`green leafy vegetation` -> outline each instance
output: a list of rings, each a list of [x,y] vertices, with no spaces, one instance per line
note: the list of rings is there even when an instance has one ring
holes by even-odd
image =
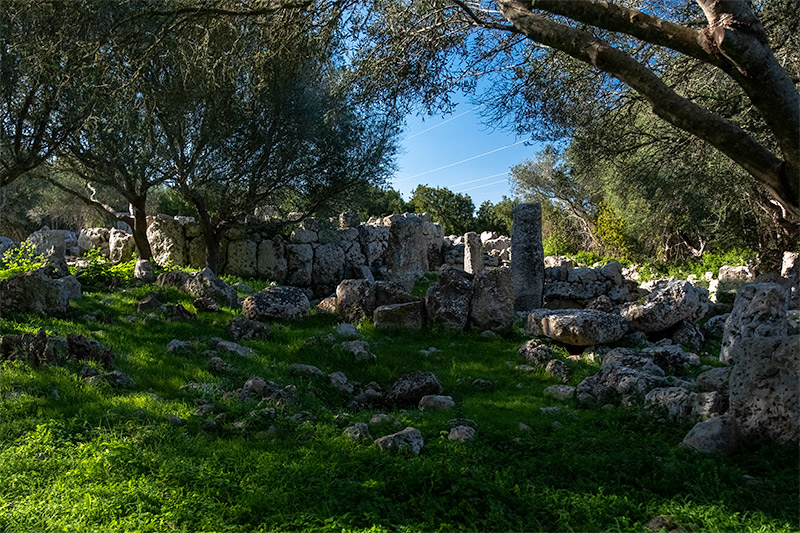
[[[35,246],[29,241],[24,241],[18,246],[5,251],[0,262],[0,279],[5,279],[14,275],[37,270],[46,264],[46,259],[41,255],[35,254]]]
[[[360,364],[336,348],[334,317],[316,315],[302,321],[272,323],[270,340],[241,342],[256,351],[252,358],[221,354],[230,367],[220,375],[208,369],[209,338],[226,337],[225,324],[239,312],[225,308],[190,321],[171,321],[158,314],[135,313],[135,303],[152,291],[163,302],[193,309],[190,297],[175,289],[147,286],[112,292],[88,292],[64,318],[19,315],[0,318],[1,334],[36,333],[41,327],[49,334],[79,333],[98,340],[114,350],[117,368],[136,380],[131,390],[91,384],[79,378],[80,363],[34,367],[23,361],[4,361],[0,371],[0,531],[269,531],[273,530],[424,531],[438,530],[643,531],[648,520],[663,514],[683,530],[797,531],[798,451],[794,446],[752,445],[729,457],[697,455],[677,446],[690,427],[660,420],[635,408],[587,409],[546,398],[541,391],[555,381],[542,372],[520,372],[513,367],[523,362],[516,351],[525,338],[517,334],[494,338],[437,329],[388,335],[365,323],[358,328],[378,360]],[[421,431],[426,442],[420,456],[382,453],[373,445],[355,443],[343,436],[344,426],[369,420],[378,410],[356,410],[324,381],[291,376],[287,368],[292,362],[316,365],[326,373],[342,370],[350,380],[375,381],[385,389],[402,374],[420,369],[434,372],[458,405],[450,412],[386,411],[397,423],[370,424],[374,439],[411,425]],[[240,400],[236,391],[253,375],[297,388],[297,402],[275,405],[277,418],[259,415],[266,405]],[[477,439],[465,445],[446,440],[449,418],[470,418],[478,428]],[[572,384],[597,370],[590,362],[568,361],[575,371]],[[167,353],[166,344],[174,338],[190,342],[189,350]],[[210,401],[215,413],[193,417],[200,398]],[[476,378],[492,381],[486,390],[472,387]],[[560,414],[542,415],[539,408],[556,405]],[[168,414],[183,418],[182,426],[169,421]],[[422,355],[429,346],[440,350]]]

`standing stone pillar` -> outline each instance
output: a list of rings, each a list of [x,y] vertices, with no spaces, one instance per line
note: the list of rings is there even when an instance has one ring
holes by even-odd
[[[482,241],[479,234],[473,232],[469,232],[464,235],[465,246],[464,255],[464,268],[465,272],[475,274],[479,273],[484,267],[484,258]]]
[[[515,205],[512,211],[513,219],[511,242],[511,268],[514,297],[514,312],[527,312],[542,307],[544,283],[544,257],[542,239],[541,204],[537,203]]]

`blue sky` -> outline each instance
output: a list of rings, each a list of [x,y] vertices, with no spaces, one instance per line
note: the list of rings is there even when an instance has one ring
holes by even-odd
[[[532,157],[542,146],[537,143],[530,145],[524,141],[528,138],[516,136],[513,132],[488,127],[482,120],[479,106],[461,102],[451,114],[444,116],[427,117],[410,115],[406,121],[406,130],[401,139],[401,153],[397,160],[398,170],[390,185],[401,192],[405,201],[410,198],[412,190],[419,184],[435,187],[446,187],[453,191],[467,194],[471,197],[476,208],[486,199],[496,203],[505,195],[512,196],[508,170],[513,166]]]

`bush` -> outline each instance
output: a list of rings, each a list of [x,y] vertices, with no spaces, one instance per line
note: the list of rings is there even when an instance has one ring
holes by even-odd
[[[135,266],[136,260],[114,264],[109,260],[103,257],[98,249],[94,249],[89,251],[87,255],[89,260],[89,264],[75,272],[82,284],[97,287],[110,285],[116,279],[120,285],[129,285],[134,279],[133,274]]]

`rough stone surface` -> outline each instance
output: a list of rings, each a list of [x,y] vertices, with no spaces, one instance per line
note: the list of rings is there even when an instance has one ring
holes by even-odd
[[[693,353],[683,351],[681,347],[676,345],[666,345],[649,347],[642,350],[641,355],[649,358],[653,360],[655,364],[662,368],[665,372],[671,374],[684,375],[690,369],[700,366],[701,362],[698,356]]]
[[[74,275],[69,275],[55,280],[62,286],[62,290],[66,293],[68,300],[76,300],[82,298],[82,288],[81,284]]]
[[[662,412],[668,417],[682,421],[697,421],[723,414],[728,408],[727,398],[716,392],[695,393],[680,387],[667,387],[652,390],[645,395],[644,403],[647,408]]]
[[[257,254],[257,271],[259,275],[265,278],[276,282],[280,284],[285,282],[288,271],[288,263],[285,254],[284,244],[277,239],[265,240],[259,243]]]
[[[528,317],[526,330],[529,335],[538,336],[545,336],[566,344],[581,346],[588,346],[598,344],[606,344],[620,340],[626,334],[628,325],[626,321],[618,315],[594,310],[556,310],[536,309]]]
[[[294,287],[274,286],[276,287],[268,287],[252,296],[245,299],[242,307],[244,316],[249,319],[260,321],[303,318],[309,315],[310,309],[310,302],[303,291]]]
[[[42,255],[48,259],[64,259],[66,254],[66,245],[63,230],[51,230],[45,226],[45,227],[29,235],[28,239],[34,247],[34,255]]]
[[[685,437],[682,444],[689,448],[702,453],[718,453],[725,454],[732,453],[738,445],[740,439],[738,426],[735,417],[728,415],[722,415],[696,424]]]
[[[185,288],[190,294],[196,298],[210,298],[222,305],[233,307],[238,307],[238,297],[235,290],[224,281],[217,277],[211,269],[207,267],[192,275],[185,283]]]
[[[512,259],[511,265],[515,312],[528,312],[542,307],[544,284],[544,257],[542,241],[541,205],[537,203],[515,205],[512,212],[513,220],[511,241]]]
[[[286,247],[287,269],[286,283],[293,286],[300,287],[307,287],[311,285],[312,281],[313,259],[313,247],[309,244],[288,244]]]
[[[359,340],[353,340],[351,341],[344,342],[340,345],[344,351],[352,356],[357,361],[367,361],[376,359],[376,355],[371,352],[369,345],[367,342]]]
[[[783,254],[781,276],[787,280],[790,303],[790,309],[800,309],[800,253],[787,251]]]
[[[800,442],[800,334],[786,337],[748,337],[740,339],[734,346],[732,357],[735,362],[729,381],[730,412],[735,416],[743,435],[758,438],[766,438],[780,442]]]
[[[31,313],[38,313],[52,315],[64,315],[69,308],[69,294],[70,288],[56,280],[48,278],[42,270],[38,270],[15,275],[0,281],[0,313],[12,312]]]
[[[109,230],[106,228],[87,228],[81,230],[78,237],[78,244],[80,253],[84,254],[93,249],[98,249],[103,255],[107,256],[109,252]]]
[[[345,429],[344,435],[356,441],[372,441],[373,439],[369,432],[368,424],[362,423],[357,423]]]
[[[255,339],[263,340],[269,338],[271,334],[270,327],[261,322],[243,317],[235,317],[229,321],[226,327],[227,334],[235,341]]]
[[[289,373],[298,376],[309,379],[325,379],[326,375],[318,367],[311,365],[294,363],[289,365]]]
[[[407,290],[411,290],[416,280],[423,276],[429,269],[428,254],[428,241],[424,233],[424,220],[419,216],[411,214],[397,215],[389,217],[391,224],[388,237],[387,267],[388,267],[387,279],[399,283]]]
[[[372,317],[376,306],[376,294],[375,283],[362,279],[356,280],[344,280],[336,287],[336,306],[337,314],[344,320],[350,322],[357,323]]]
[[[359,335],[358,328],[354,325],[349,323],[340,323],[335,327],[336,334],[342,337],[356,339]]]
[[[601,404],[610,400],[615,393],[635,397],[641,397],[651,390],[668,386],[663,370],[650,359],[636,354],[632,350],[624,349],[615,349],[606,354],[600,372],[587,378],[577,386],[576,393],[579,402],[585,405]]]
[[[473,289],[472,275],[452,267],[445,267],[441,270],[439,279],[429,287],[425,299],[425,303],[428,320],[435,324],[454,329],[463,330],[467,326],[470,312]]]
[[[377,329],[388,329],[417,330],[421,329],[424,323],[424,305],[422,301],[412,302],[380,306],[375,309],[373,316],[373,321]]]
[[[189,274],[180,270],[175,270],[160,273],[155,283],[159,286],[182,288],[183,289],[190,278]]]
[[[475,439],[476,434],[476,430],[472,427],[467,425],[459,425],[452,428],[451,429],[448,435],[448,440],[464,443]]]
[[[354,385],[350,383],[348,379],[344,373],[340,371],[331,373],[327,375],[329,382],[333,388],[337,390],[341,393],[345,395],[349,395],[353,394],[354,390]]]
[[[483,331],[488,330],[498,332],[508,331],[512,328],[514,317],[514,297],[511,279],[511,270],[506,267],[482,270],[474,277],[469,323],[471,328]]]
[[[565,383],[568,382],[572,374],[572,370],[563,362],[556,359],[551,359],[545,366],[545,371],[553,377],[560,380]]]
[[[145,283],[153,283],[156,279],[154,272],[153,265],[149,260],[140,260],[142,259],[136,261],[134,269],[134,278],[140,280]]]
[[[109,233],[109,258],[114,262],[123,262],[132,260],[136,251],[136,245],[132,234],[116,229],[111,229]]]
[[[432,411],[447,410],[456,406],[451,396],[437,395],[425,395],[420,400],[418,404],[419,409],[423,411]]]
[[[374,441],[375,445],[380,449],[385,451],[408,450],[415,455],[418,455],[424,445],[424,441],[422,437],[421,433],[418,429],[411,427],[407,427],[403,430],[393,434],[382,437]]]
[[[252,349],[236,343],[219,339],[214,346],[217,350],[233,354],[242,357],[249,357],[255,355],[256,352]]]
[[[464,235],[465,248],[464,261],[464,271],[472,274],[476,274],[482,271],[484,267],[484,253],[481,238],[476,232],[469,232]]]
[[[735,363],[734,354],[736,344],[745,338],[781,337],[788,335],[790,330],[787,305],[787,294],[784,288],[779,285],[770,283],[750,283],[742,286],[737,293],[733,309],[725,323],[725,327],[720,354],[720,361],[729,364]]]
[[[686,347],[692,351],[699,351],[702,347],[705,341],[705,336],[700,326],[692,322],[682,321],[673,332],[671,336],[672,341]]]
[[[713,368],[702,373],[697,376],[695,382],[697,390],[703,392],[709,392],[714,391],[719,392],[728,398],[729,382],[730,373],[732,369],[729,367],[720,367],[718,368]]]
[[[561,401],[565,401],[575,396],[576,391],[576,387],[567,385],[551,385],[543,390],[544,395]]]
[[[181,266],[187,264],[187,244],[183,227],[178,220],[170,216],[160,214],[153,218],[147,229],[147,237],[153,253],[153,258],[158,264],[163,265],[170,263],[176,266]]]
[[[312,275],[312,282],[321,294],[329,294],[343,278],[345,263],[345,254],[340,246],[333,244],[322,244],[315,249],[314,254],[314,261]]]
[[[227,249],[227,260],[225,270],[228,274],[249,278],[256,276],[258,271],[257,266],[257,258],[258,246],[255,242],[248,240],[236,240],[229,243]]]
[[[428,395],[438,395],[442,393],[443,389],[441,384],[437,377],[431,372],[423,371],[413,372],[402,377],[395,382],[387,393],[387,401],[400,405],[417,405],[423,396]]]
[[[532,364],[544,367],[554,356],[553,348],[541,341],[536,339],[532,339],[527,341],[518,349],[518,353],[526,360]]]
[[[631,331],[642,331],[647,333],[667,330],[682,321],[694,322],[703,317],[709,309],[708,293],[704,288],[697,287],[686,281],[675,281],[666,283],[664,287],[653,292],[648,296],[643,304],[629,304],[623,307],[621,313],[623,317],[629,321]]]

